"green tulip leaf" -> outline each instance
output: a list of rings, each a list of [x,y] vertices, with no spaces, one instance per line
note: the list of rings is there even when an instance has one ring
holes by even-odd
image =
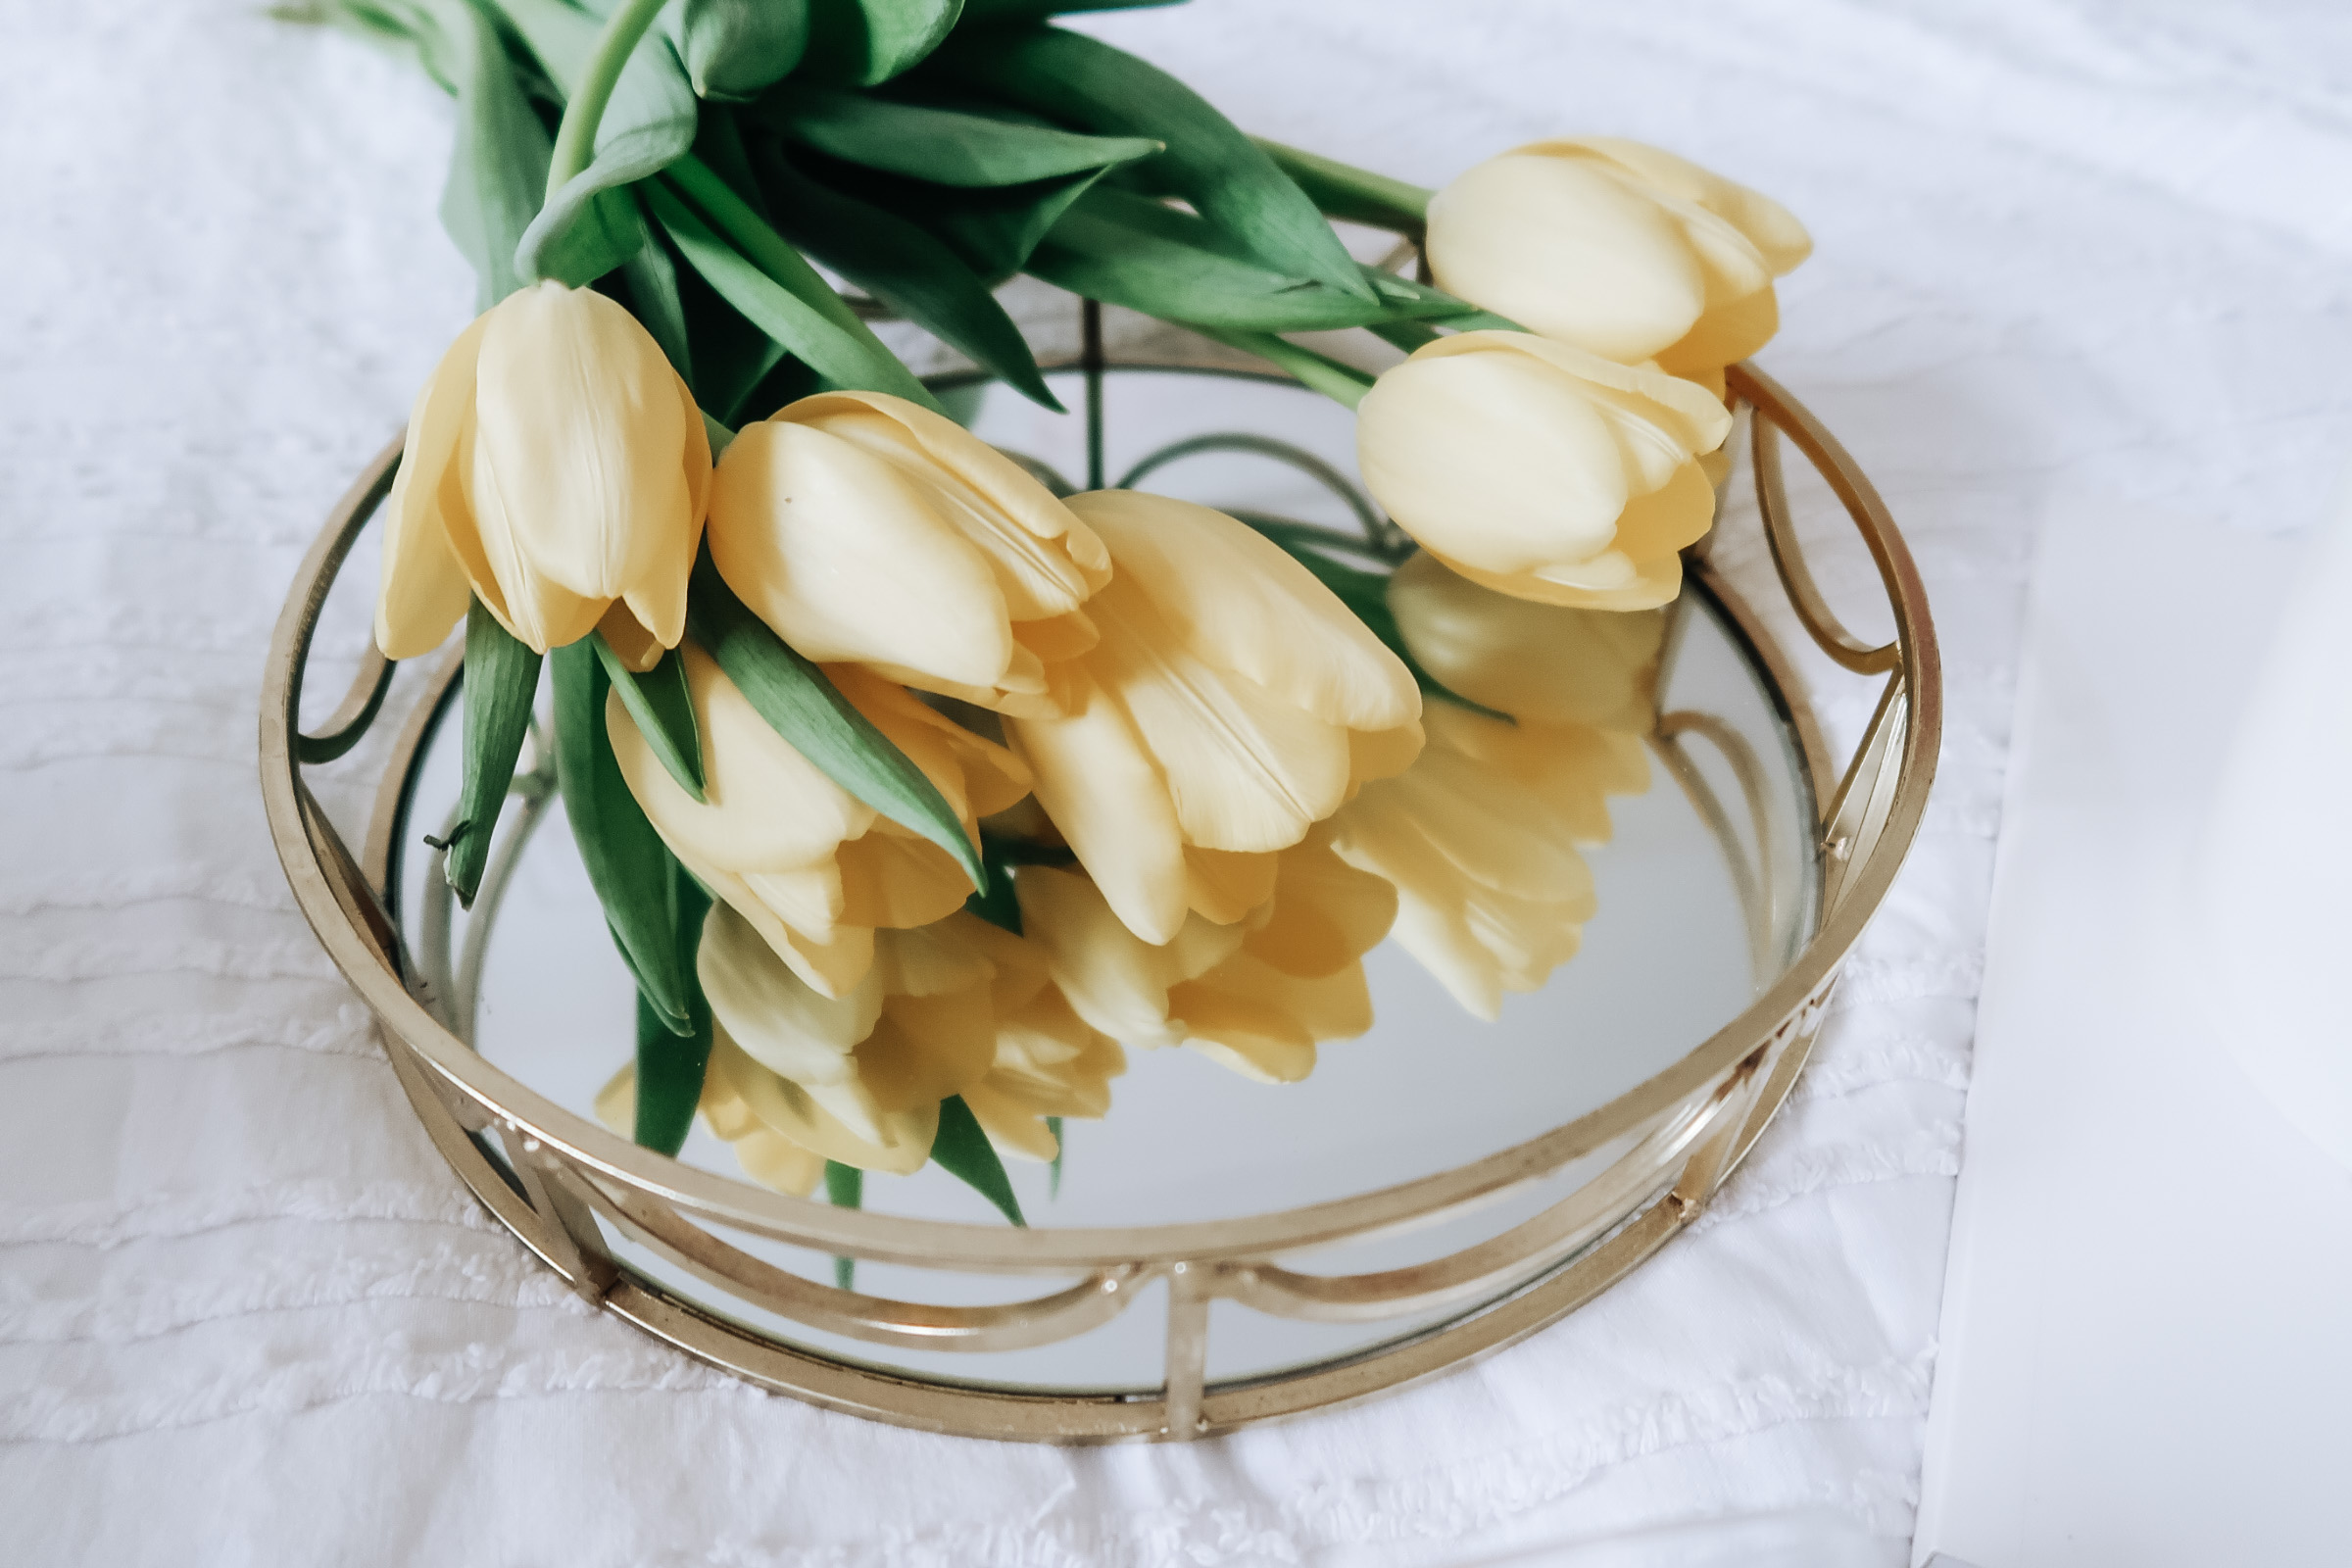
[[[668,650],[652,670],[640,673],[628,669],[600,631],[588,638],[613,690],[619,692],[624,706],[650,748],[674,779],[698,804],[705,801],[705,778],[698,728],[681,654],[675,649]]]
[[[672,1035],[692,1035],[705,1008],[693,963],[693,947],[681,947],[681,869],[630,791],[612,750],[607,724],[608,670],[592,643],[585,640],[556,650],[550,658],[559,786],[582,862],[606,914],[608,926],[645,1003]]]
[[[929,56],[955,25],[962,10],[962,0],[810,0],[810,30],[801,74],[815,81],[869,87],[895,77]]]
[[[790,647],[735,596],[705,555],[696,566],[689,597],[689,631],[761,716],[806,759],[856,799],[951,853],[979,889],[990,883],[977,848],[936,786],[899,748],[838,691],[820,668]]]
[[[1130,192],[1101,186],[1078,199],[1045,236],[1025,265],[1031,273],[1072,292],[1187,324],[1267,332],[1327,330],[1365,325],[1391,316],[1442,316],[1469,309],[1449,296],[1363,269],[1364,296],[1269,270],[1213,225],[1194,215]]]
[[[1063,410],[1048,388],[1025,338],[981,278],[946,243],[906,219],[833,191],[803,174],[779,154],[764,166],[787,237],[903,317],[928,331],[1038,404],[1058,413]]]
[[[552,152],[552,138],[529,103],[500,38],[487,19],[468,5],[447,6],[450,63],[456,76],[458,115],[456,139],[440,208],[442,224],[479,278],[478,307],[485,310],[524,285],[514,261],[520,240],[540,206]]]
[[[862,1204],[863,1169],[829,1159],[825,1164],[824,1178],[828,1200],[835,1206],[858,1210]],[[857,1259],[847,1256],[835,1256],[834,1261],[836,1287],[845,1291],[853,1288]]]
[[[469,908],[487,867],[497,821],[513,781],[521,747],[530,727],[542,656],[514,638],[476,598],[467,616],[464,660],[465,719],[462,779],[458,818],[447,847],[445,877],[462,904]]]
[[[1049,1186],[1049,1196],[1057,1200],[1062,1178],[1066,1146],[1063,1133],[1063,1118],[1059,1116],[1050,1116],[1046,1118],[1049,1129],[1055,1141],[1055,1153],[1050,1165]]]
[[[1149,138],[1092,136],[936,106],[795,85],[762,104],[762,118],[790,140],[852,164],[937,184],[960,187],[997,187],[1061,177],[1152,156],[1165,150],[1162,143]]]
[[[622,271],[633,313],[660,346],[671,367],[692,391],[698,389],[692,347],[692,336],[674,261],[664,245],[648,242],[623,265]]]
[[[693,88],[668,39],[654,33],[641,40],[624,67],[598,126],[592,163],[549,198],[517,242],[514,269],[525,278],[554,278],[579,287],[624,265],[648,240],[637,207],[620,188],[656,174],[691,151],[697,130],[698,107]],[[552,79],[568,95],[581,77],[601,28],[597,19],[560,0],[508,0],[504,9]]]
[[[732,306],[755,325],[836,385],[887,392],[936,409],[931,395],[794,249],[704,165],[689,157],[678,166],[683,177],[675,189],[666,178],[642,187],[650,210],[691,266]]]
[[[1197,93],[1157,68],[1085,35],[1051,27],[960,33],[925,70],[1090,133],[1160,140],[1168,149],[1143,165],[1267,271],[1303,279],[1368,302],[1374,297],[1356,266],[1312,203],[1264,152]]]
[[[697,95],[707,100],[748,101],[792,72],[803,60],[809,36],[809,0],[677,0],[663,12],[662,22]]]
[[[977,1191],[1001,1211],[1013,1226],[1027,1227],[1003,1160],[968,1106],[958,1095],[941,1101],[938,1129],[930,1158],[951,1175]]]
[[[633,1140],[639,1145],[674,1157],[691,1132],[714,1042],[712,1017],[695,971],[703,924],[712,900],[679,862],[670,860],[672,893],[669,905],[678,971],[688,979],[689,1029],[674,1031],[663,1011],[640,990],[637,1000],[636,1083]]]

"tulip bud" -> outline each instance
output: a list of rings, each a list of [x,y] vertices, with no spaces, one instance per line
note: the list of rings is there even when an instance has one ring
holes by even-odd
[[[683,634],[687,582],[698,546],[710,475],[709,441],[695,401],[652,338],[625,309],[597,293],[548,281],[513,294],[474,320],[453,344],[417,397],[387,513],[384,572],[376,618],[377,645],[391,659],[415,658],[441,645],[475,596],[517,640],[544,654],[601,628],[632,667],[650,668]]]
[[[847,997],[872,962],[875,929],[925,926],[958,909],[973,886],[950,853],[851,796],[781,737],[698,645],[687,643],[683,659],[706,765],[705,802],[695,802],[674,779],[643,737],[616,692],[608,701],[607,716],[615,758],[628,786],[664,842],[703,883],[745,918],[819,996]],[[852,665],[826,671],[840,692],[929,778],[970,834],[978,816],[1009,807],[1028,791],[1027,771],[1009,752],[953,723],[904,690]]]
[[[1811,239],[1789,212],[1761,195],[1660,149],[1611,137],[1533,143],[1473,167],[1437,194],[1429,206],[1426,253],[1437,285],[1547,337],[1622,363],[1656,362],[1672,372],[1707,381],[1768,341],[1779,324],[1773,279],[1804,261]]]
[[[1006,740],[1034,771],[1037,799],[1125,924],[1148,944],[1174,940],[1192,909],[1218,923],[1239,920],[1270,896],[1276,852],[1298,843],[1368,779],[1400,770],[1419,748],[1420,695],[1406,667],[1306,568],[1246,525],[1204,507],[1140,492],[1106,491],[1072,497],[1068,506],[1106,544],[1116,571],[1087,607],[1101,641],[1068,662],[1066,717],[1006,717]]]
[[[742,430],[723,455],[713,485],[709,534],[713,563],[739,598],[785,640],[812,661],[860,663],[892,680],[1008,712],[1056,713],[1051,666],[1093,646],[1097,632],[1081,608],[1109,575],[1109,559],[1093,533],[1025,470],[956,423],[905,400],[879,393],[842,392],[808,397]]]
[[[1719,400],[1691,382],[1652,369],[1624,366],[1526,332],[1473,331],[1441,338],[1382,374],[1358,407],[1358,459],[1365,484],[1400,526],[1455,572],[1503,593],[1544,603],[1612,610],[1645,609],[1668,603],[1680,591],[1680,550],[1705,534],[1713,514],[1713,488],[1696,458],[1719,447],[1730,431],[1731,417]]]

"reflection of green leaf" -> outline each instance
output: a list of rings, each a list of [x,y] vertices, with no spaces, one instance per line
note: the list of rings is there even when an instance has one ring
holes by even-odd
[[[762,116],[787,138],[849,163],[940,185],[958,187],[996,187],[1072,175],[1161,152],[1162,143],[1142,137],[1097,137],[931,105],[794,85],[762,104]]]
[[[556,650],[550,658],[559,782],[574,839],[615,943],[642,996],[672,1034],[692,1033],[701,1004],[691,948],[681,949],[678,935],[681,893],[676,862],[629,790],[612,753],[605,720],[609,675],[593,647],[585,640]]]
[[[1421,664],[1407,645],[1387,596],[1391,574],[1346,564],[1327,552],[1332,548],[1318,537],[1323,531],[1314,527],[1239,512],[1237,516],[1278,545],[1318,578],[1372,633],[1401,661],[1423,693],[1506,723],[1517,722],[1509,715],[1471,701],[1444,685]]]
[[[711,1015],[695,971],[702,929],[711,899],[674,858],[669,865],[671,887],[667,909],[677,969],[687,980],[688,1029],[675,1033],[661,1009],[640,990],[637,1001],[636,1091],[633,1138],[637,1144],[674,1157],[687,1138],[700,1100],[714,1039]]]
[[[863,1171],[858,1167],[828,1159],[824,1173],[828,1200],[833,1205],[853,1209],[861,1208]],[[849,1256],[835,1256],[834,1261],[836,1286],[843,1290],[853,1289],[857,1259]]]
[[[448,848],[444,875],[464,906],[469,907],[486,869],[497,821],[511,786],[520,749],[529,727],[543,657],[515,638],[474,598],[467,617],[464,661],[465,728],[459,815]]]
[[[1047,1124],[1055,1141],[1055,1152],[1050,1166],[1049,1191],[1051,1197],[1057,1199],[1062,1177],[1066,1145],[1063,1140],[1063,1118],[1059,1116],[1048,1116]]]
[[[813,80],[871,86],[900,74],[929,55],[954,26],[962,8],[962,0],[816,0],[802,74]]]
[[[705,801],[703,764],[698,728],[681,655],[677,649],[668,650],[651,671],[633,672],[623,663],[600,631],[588,639],[642,736],[672,777],[697,803]]]
[[[937,75],[1044,115],[1053,121],[1100,135],[1147,137],[1164,142],[1168,149],[1143,165],[1267,270],[1368,301],[1374,296],[1353,262],[1315,207],[1266,154],[1196,92],[1160,70],[1086,35],[1051,27],[960,31],[925,68],[925,77]]]
[[[689,631],[762,717],[808,760],[858,800],[950,852],[979,888],[988,878],[976,847],[933,782],[836,689],[821,669],[790,647],[743,605],[720,577],[706,554],[696,566],[689,596]]]
[[[1014,1226],[1027,1226],[1003,1162],[971,1110],[959,1096],[952,1096],[941,1102],[939,1126],[931,1156],[935,1163],[988,1199]]]
[[[779,154],[767,160],[766,171],[786,237],[889,307],[1039,404],[1059,414],[1061,407],[1049,390],[1025,338],[980,277],[946,244],[912,221],[831,190],[801,173]]]

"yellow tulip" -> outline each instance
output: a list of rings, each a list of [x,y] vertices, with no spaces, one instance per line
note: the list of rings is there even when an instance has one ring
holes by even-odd
[[[1483,330],[1443,337],[1383,373],[1358,407],[1358,459],[1366,485],[1400,526],[1455,572],[1508,595],[1541,603],[1609,610],[1648,609],[1669,602],[1681,588],[1680,549],[1703,536],[1712,519],[1713,488],[1697,458],[1721,445],[1732,423],[1722,401],[1690,382],[1654,369],[1631,368],[1533,334]]]
[[[1779,325],[1773,279],[1799,265],[1811,251],[1810,236],[1786,209],[1757,193],[1660,149],[1617,138],[1580,138],[1534,143],[1474,166],[1430,202],[1426,253],[1437,285],[1547,337],[1628,365],[1653,359],[1669,371],[1719,384],[1722,368],[1761,349]]]
[[[439,647],[476,596],[512,634],[541,653],[575,641],[600,627],[633,667],[648,668],[682,637],[688,576],[698,549],[711,472],[708,437],[694,400],[654,341],[624,308],[598,294],[549,281],[517,292],[476,318],[453,344],[416,399],[391,496],[376,628],[378,647],[394,660],[416,657]]]
[[[740,432],[722,456],[712,487],[709,538],[713,564],[748,607],[796,649],[819,662],[858,662],[893,680],[1009,712],[1055,713],[1054,665],[1093,646],[1097,634],[1082,607],[1109,575],[1109,560],[1097,537],[1028,472],[952,421],[907,401],[878,393],[841,391],[803,399]]]
[[[1299,842],[1367,779],[1401,771],[1420,746],[1418,690],[1406,668],[1307,570],[1246,525],[1204,507],[1137,492],[1109,491],[1072,497],[1068,507],[1107,545],[1115,572],[1087,606],[1101,640],[1062,670],[1068,711],[1054,718],[1007,715],[1006,740],[1033,771],[1037,799],[1120,919],[1147,944],[1173,943],[1192,912],[1217,924],[1236,922],[1264,903],[1272,890],[1275,853]]]
[[[963,1100],[999,1152],[1036,1160],[1052,1160],[1059,1148],[1047,1117],[1098,1119],[1110,1107],[1109,1080],[1125,1071],[1125,1056],[1116,1040],[1085,1023],[1054,980],[1046,953],[1036,944],[964,914],[952,917],[960,939],[977,949],[996,968],[990,994],[995,1017],[995,1054],[989,1073],[962,1091]]]
[[[1451,690],[1514,718],[1511,723],[1436,703],[1425,717],[1430,743],[1406,774],[1371,785],[1330,824],[1338,852],[1348,862],[1392,880],[1400,896],[1396,938],[1473,1013],[1493,1020],[1505,991],[1533,991],[1579,950],[1582,925],[1594,914],[1592,881],[1580,849],[1603,843],[1612,834],[1604,798],[1643,792],[1650,776],[1642,738],[1654,729],[1664,612],[1624,613],[1532,604],[1474,584],[1423,554],[1396,570],[1388,598],[1406,645],[1425,668]]]
[[[1348,865],[1332,850],[1326,829],[1316,828],[1306,841],[1272,857],[1276,868],[1268,900],[1244,920],[1218,925],[1194,912],[1168,944],[1146,944],[1120,919],[1096,882],[1073,871],[1025,866],[1015,880],[1026,930],[1046,955],[1056,984],[1081,1018],[1108,1036],[1146,1047],[1187,1045],[1248,1076],[1265,1082],[1298,1082],[1313,1070],[1318,1043],[1358,1036],[1370,1028],[1373,1014],[1360,957],[1386,935],[1398,907],[1395,892],[1384,879]]]
[[[923,927],[958,909],[973,886],[960,865],[944,850],[852,797],[780,737],[699,646],[687,643],[685,666],[703,748],[707,801],[698,804],[668,775],[614,692],[606,709],[613,749],[628,786],[666,844],[710,890],[743,916],[808,984],[825,997],[845,998],[865,974],[874,954],[874,929]],[[948,720],[907,692],[851,664],[827,668],[839,691],[923,771],[971,832],[977,817],[1012,805],[1028,791],[1027,771],[1010,753]]]
[[[1413,555],[1393,576],[1387,597],[1404,641],[1423,668],[1453,693],[1525,722],[1585,725],[1641,735],[1652,729],[1656,714],[1656,680],[1667,612],[1610,612],[1538,604],[1477,585],[1424,552]]]
[[[827,1160],[905,1175],[922,1166],[935,1141],[942,1099],[959,1094],[1000,1152],[1045,1161],[1057,1152],[1047,1116],[1099,1117],[1109,1109],[1109,1080],[1125,1069],[1119,1046],[1082,1022],[1054,984],[1041,950],[961,911],[923,930],[881,932],[868,974],[843,999],[822,998],[781,961],[747,920],[719,905],[706,927],[697,966],[713,1013],[713,1052],[699,1107],[715,1134],[732,1145],[747,1173],[770,1187],[803,1195],[814,1189]],[[624,1133],[633,1122],[634,1069],[609,1083],[597,1104],[603,1120]]]
[[[1371,784],[1331,824],[1337,853],[1346,862],[1393,883],[1400,898],[1394,935],[1471,1012],[1490,1021],[1499,1016],[1503,991],[1534,991],[1580,948],[1582,927],[1596,911],[1592,881],[1579,847],[1604,842],[1611,832],[1603,797],[1647,789],[1647,761],[1638,737],[1578,725],[1511,724],[1452,706],[1434,703],[1426,718],[1429,745],[1404,775]]]
[[[904,1174],[923,1165],[936,1133],[939,1102],[975,1084],[992,1069],[994,1058],[993,964],[956,927],[983,924],[962,914],[955,924],[882,932],[868,973],[839,999],[821,996],[780,958],[750,921],[722,906],[710,911],[697,964],[714,1021],[714,1069],[756,1121],[803,1147],[844,1163]]]

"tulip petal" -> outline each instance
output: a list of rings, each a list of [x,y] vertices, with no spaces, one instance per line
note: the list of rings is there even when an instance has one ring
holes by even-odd
[[[1169,634],[1200,657],[1217,661],[1330,724],[1368,730],[1388,729],[1406,723],[1420,712],[1420,695],[1409,671],[1332,592],[1293,557],[1252,528],[1207,507],[1141,492],[1107,490],[1071,497],[1068,507],[1101,536],[1116,560],[1120,578],[1148,598]]]
[[[1388,594],[1404,640],[1422,665],[1444,684],[1471,701],[1527,721],[1592,724],[1640,732],[1648,730],[1654,716],[1653,683],[1666,621],[1660,614],[1625,614],[1552,607],[1480,586],[1422,552],[1397,568]]]
[[[771,419],[746,427],[724,453],[714,476],[708,535],[713,563],[744,603],[792,646],[813,662],[867,662],[909,682],[940,681],[986,688],[1004,672],[1013,650],[1003,597],[981,556],[940,513],[932,495],[890,464],[844,439],[806,425]]]
[[[591,629],[611,601],[637,588],[639,618],[671,643],[682,631],[685,576],[694,555],[696,514],[680,454],[708,438],[679,393],[677,376],[653,339],[626,310],[596,292],[548,281],[511,296],[491,313],[476,371],[476,489],[494,481],[504,507],[503,524],[516,575],[499,574],[517,623],[543,629],[561,645]],[[485,543],[496,568],[508,567],[484,516]],[[584,612],[569,607],[581,601],[594,607],[583,628],[572,630]]]
[[[1238,926],[1215,924],[1197,916],[1184,920],[1169,942],[1155,945],[1138,938],[1098,884],[1081,875],[1041,866],[1024,867],[1015,881],[1026,930],[1047,955],[1057,985],[1086,1023],[1118,1040],[1147,1045],[1176,1043],[1167,1032],[1167,988],[1201,974],[1236,952],[1245,934]]]
[[[1684,335],[1705,306],[1705,279],[1679,223],[1659,206],[1596,162],[1543,156],[1540,147],[1490,159],[1459,175],[1431,200],[1426,252],[1436,285],[1541,333],[1629,363],[1647,358]]]
[[[837,1000],[820,996],[787,966],[750,923],[723,903],[710,913],[700,951],[697,967],[714,1014],[740,1048],[769,1069],[803,1084],[846,1082],[856,1074],[851,1053],[871,1031],[882,1013],[882,989],[871,976]]]
[[[1726,219],[1763,255],[1774,276],[1785,274],[1802,263],[1812,252],[1812,240],[1803,226],[1787,208],[1756,191],[1654,146],[1623,138],[1593,136],[1563,145],[1581,146],[1611,160],[1636,176],[1672,195],[1690,200]]]
[[[760,1065],[721,1030],[716,1031],[710,1070],[741,1100],[752,1117],[792,1141],[823,1156],[864,1169],[910,1175],[928,1159],[937,1125],[937,1104],[874,1118],[870,1133],[859,1135],[810,1094]]]
[[[1396,889],[1383,878],[1348,864],[1323,843],[1311,842],[1283,853],[1270,917],[1244,940],[1243,951],[1284,974],[1303,979],[1333,975],[1360,958],[1386,936],[1397,910]]]
[[[474,369],[488,313],[469,323],[453,342],[415,400],[399,468],[383,509],[386,519],[382,583],[376,614],[377,647],[391,660],[418,657],[438,647],[467,612],[468,583],[452,542],[452,520],[443,510],[444,481],[457,461],[461,436],[472,414]],[[461,510],[459,526],[470,532],[470,520]]]
[[[1073,612],[1111,575],[1110,558],[1101,540],[1028,471],[954,421],[904,399],[871,392],[822,393],[791,406],[778,416],[825,429],[935,486],[954,504],[952,515],[966,539],[989,562],[1012,620],[1040,620]]]
[[[1073,710],[1061,717],[1007,719],[1007,738],[1034,777],[1036,798],[1128,928],[1148,943],[1172,941],[1187,919],[1187,875],[1182,840],[1165,779],[1121,704],[1083,672],[1075,680]],[[1026,911],[1028,875],[1019,878]]]

